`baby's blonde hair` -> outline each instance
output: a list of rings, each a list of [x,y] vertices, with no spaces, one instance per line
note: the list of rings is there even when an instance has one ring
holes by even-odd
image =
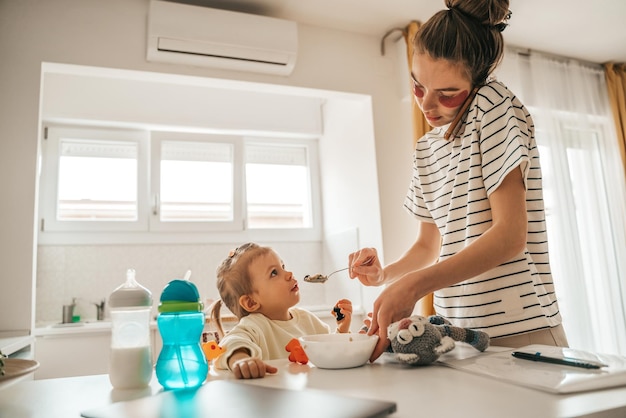
[[[224,336],[224,332],[220,312],[223,303],[239,319],[250,314],[239,303],[240,296],[251,294],[253,291],[249,268],[250,264],[260,256],[273,250],[269,247],[264,247],[255,243],[249,242],[237,248],[221,263],[216,272],[217,276],[217,286],[220,298],[211,305],[210,312],[210,321],[214,321],[220,338]]]

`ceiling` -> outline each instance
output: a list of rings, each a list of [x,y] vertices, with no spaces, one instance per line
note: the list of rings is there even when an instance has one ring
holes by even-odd
[[[506,44],[596,63],[612,62],[626,62],[626,0],[510,0],[510,8],[513,12],[509,27],[503,33]],[[412,20],[425,21],[437,11],[445,8],[444,0],[173,0],[177,2],[281,18],[312,25],[383,37],[390,29],[404,27]]]

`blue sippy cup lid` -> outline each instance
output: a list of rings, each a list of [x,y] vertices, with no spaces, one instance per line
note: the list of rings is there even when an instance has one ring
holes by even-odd
[[[161,294],[158,311],[161,312],[203,311],[203,307],[198,290],[194,283],[190,282],[188,279],[190,272],[186,272],[185,279],[175,279],[169,282],[164,288]]]

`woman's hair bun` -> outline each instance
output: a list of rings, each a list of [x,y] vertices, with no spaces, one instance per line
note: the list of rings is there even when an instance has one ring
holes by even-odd
[[[496,28],[502,32],[507,25],[507,21],[511,15],[509,8],[509,0],[445,0],[446,6],[450,9],[458,11],[463,14],[475,19],[484,25]]]

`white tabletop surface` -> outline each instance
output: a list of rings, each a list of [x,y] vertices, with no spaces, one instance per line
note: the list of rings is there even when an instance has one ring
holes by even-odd
[[[398,409],[393,417],[409,417],[426,416],[471,418],[476,417],[591,417],[626,417],[626,387],[567,395],[558,395],[518,386],[467,373],[440,365],[432,365],[424,367],[410,367],[399,364],[385,355],[374,363],[351,369],[337,370],[320,369],[310,365],[301,365],[283,360],[271,362],[279,367],[279,373],[260,379],[240,381],[249,384],[297,390],[312,388],[331,391],[348,396],[396,401]],[[79,417],[81,411],[101,407],[111,403],[158,394],[162,389],[155,376],[147,390],[116,391],[112,389],[107,375],[88,376],[41,380],[23,380],[0,390],[0,417],[21,418],[62,418]],[[230,372],[211,370],[208,380],[219,379],[234,379]]]

